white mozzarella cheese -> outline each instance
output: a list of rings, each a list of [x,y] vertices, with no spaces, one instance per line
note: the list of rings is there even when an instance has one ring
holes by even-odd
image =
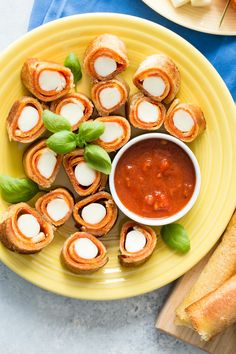
[[[117,68],[117,64],[115,60],[107,56],[101,56],[97,58],[94,63],[94,68],[96,72],[99,76],[105,77],[113,73]]]
[[[60,73],[56,71],[50,70],[44,70],[40,73],[39,77],[38,82],[39,80],[39,86],[40,86],[42,90],[47,91],[61,91],[65,88],[66,84],[66,81],[64,76]]]
[[[142,101],[138,106],[138,110],[137,115],[138,113],[138,118],[142,121],[146,123],[152,123],[157,122],[159,118],[160,112],[159,108],[155,105],[147,101]]]
[[[182,132],[190,132],[194,125],[194,121],[190,114],[189,113],[185,111],[180,109],[175,112],[173,116],[173,122],[176,128]]]
[[[96,203],[92,203],[90,204],[89,204],[82,209],[81,215],[83,219],[86,223],[94,225],[99,223],[103,220],[106,215],[106,209],[102,204]]]
[[[146,91],[151,95],[156,97],[160,96],[164,93],[166,86],[164,81],[161,77],[155,76],[151,76],[146,78],[143,80],[143,86]]]
[[[37,243],[38,243],[45,239],[45,234],[42,232],[39,233],[39,234],[33,237],[31,241],[36,244]]]
[[[95,258],[98,254],[98,249],[97,247],[90,239],[86,238],[81,238],[77,240],[76,240],[74,244],[74,249],[77,255],[82,258],[87,259],[91,259]]]
[[[124,132],[122,126],[116,122],[104,122],[105,128],[104,133],[98,138],[104,142],[109,143],[113,141],[114,141],[122,136]]]
[[[67,119],[72,126],[78,123],[84,115],[84,109],[85,109],[84,105],[80,102],[79,101],[76,103],[68,103],[62,106],[60,113],[63,117]]]
[[[182,6],[190,2],[190,0],[171,0],[172,3],[175,8],[181,7]]]
[[[47,212],[51,219],[55,221],[58,221],[64,218],[69,211],[69,207],[65,200],[62,198],[55,198],[48,203],[46,208],[47,210]]]
[[[128,232],[126,236],[125,243],[125,248],[128,252],[133,253],[141,251],[144,248],[146,244],[146,238],[143,233],[139,231],[134,229],[134,230]]]
[[[191,0],[191,5],[197,7],[201,7],[208,6],[210,5],[212,1],[210,0]]]
[[[36,217],[30,214],[24,214],[20,215],[17,221],[17,225],[20,231],[25,237],[30,238],[36,237],[40,232],[40,225]]]
[[[116,106],[121,100],[121,94],[117,87],[108,87],[103,89],[102,89],[99,94],[99,99],[101,103],[102,106],[106,109],[110,109]]]
[[[76,167],[74,171],[75,177],[78,183],[83,186],[89,186],[95,181],[96,177],[96,172],[94,169],[90,168],[86,162],[80,162]]]
[[[23,132],[27,132],[33,129],[37,124],[39,120],[39,115],[38,111],[35,107],[28,105],[23,108],[20,115],[18,119],[18,128]]]
[[[53,151],[49,149],[45,149],[39,158],[38,161],[37,167],[40,174],[45,178],[50,178],[53,173],[54,170],[57,162],[57,154]]]

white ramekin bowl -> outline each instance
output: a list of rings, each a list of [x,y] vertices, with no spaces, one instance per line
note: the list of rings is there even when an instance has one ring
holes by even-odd
[[[162,133],[147,133],[132,139],[125,145],[120,149],[113,160],[112,165],[112,169],[109,178],[109,182],[110,190],[114,200],[118,207],[126,216],[135,221],[142,224],[154,226],[159,226],[168,224],[172,223],[176,221],[185,215],[193,206],[198,196],[200,191],[201,179],[201,174],[199,165],[197,160],[195,156],[189,147],[184,143],[178,139],[172,136]],[[138,142],[143,141],[148,139],[162,139],[170,141],[174,143],[183,149],[187,154],[190,158],[193,164],[195,170],[196,178],[195,188],[193,194],[191,198],[184,208],[175,214],[169,217],[163,218],[151,218],[143,217],[131,211],[122,203],[117,194],[115,187],[114,179],[116,167],[121,157],[125,152],[125,151]]]

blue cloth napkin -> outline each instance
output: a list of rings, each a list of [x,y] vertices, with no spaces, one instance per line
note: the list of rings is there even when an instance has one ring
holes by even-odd
[[[234,99],[236,100],[236,37],[210,35],[187,29],[172,22],[164,18],[153,11],[140,0],[35,0],[29,24],[29,30],[48,22],[66,16],[77,14],[93,12],[114,12],[132,15],[144,18],[150,20],[170,29],[186,39],[202,52],[215,67],[227,85]]]

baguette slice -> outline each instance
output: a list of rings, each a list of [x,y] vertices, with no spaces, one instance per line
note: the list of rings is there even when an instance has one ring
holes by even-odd
[[[227,327],[236,322],[236,274],[235,274],[221,286],[216,290],[208,294],[185,309],[188,315],[193,327],[199,334],[203,340],[208,341],[214,336],[227,328]]]
[[[223,238],[221,242],[212,255],[203,271],[183,302],[179,306],[176,311],[176,318],[175,325],[183,325],[191,327],[191,322],[187,313],[185,310],[186,308],[206,295],[211,292],[214,291],[222,285],[226,281],[236,273],[236,211],[232,217],[223,236]]]

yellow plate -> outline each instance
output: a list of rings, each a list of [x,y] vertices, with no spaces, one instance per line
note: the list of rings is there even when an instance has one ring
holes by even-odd
[[[140,62],[148,55],[158,52],[162,52],[172,57],[179,67],[182,75],[182,85],[179,97],[184,101],[198,103],[205,113],[207,121],[207,131],[191,146],[197,157],[202,171],[202,186],[199,198],[195,206],[181,222],[186,226],[191,239],[191,250],[187,255],[182,256],[168,249],[159,238],[156,250],[150,260],[141,267],[134,269],[125,269],[120,266],[117,259],[120,220],[108,237],[103,239],[108,250],[110,261],[103,269],[91,275],[74,275],[62,267],[59,260],[60,249],[72,226],[66,226],[62,228],[51,245],[38,254],[27,256],[15,254],[0,246],[0,258],[12,270],[31,282],[46,289],[63,295],[85,299],[112,299],[128,297],[144,293],[162,286],[176,279],[199,261],[215,243],[223,231],[235,207],[236,187],[236,141],[235,137],[236,123],[234,103],[221,78],[205,58],[194,48],[178,36],[166,29],[150,22],[129,16],[108,14],[89,14],[65,18],[46,25],[29,33],[9,47],[0,57],[0,117],[0,152],[1,164],[0,173],[16,176],[22,176],[22,145],[8,142],[5,120],[12,103],[25,92],[20,81],[20,70],[25,59],[31,57],[54,60],[62,63],[68,52],[75,51],[82,60],[84,51],[90,40],[101,33],[108,32],[120,36],[127,45],[131,65],[124,76],[130,85],[132,93],[135,90],[131,80],[134,72]],[[89,94],[89,79],[84,75],[79,87],[80,91]],[[0,211],[6,209],[7,205],[1,200]],[[57,184],[65,178],[62,173]]]
[[[178,8],[174,8],[170,0],[163,0],[159,1],[155,0],[143,0],[144,4],[145,3],[155,11],[161,15],[174,22],[188,28],[196,30],[202,32],[220,35],[236,35],[236,9],[233,9],[231,4],[228,8],[224,19],[221,25],[220,24],[221,18],[225,7],[227,2],[226,0],[213,0],[211,5],[206,7],[193,7],[190,3]]]

